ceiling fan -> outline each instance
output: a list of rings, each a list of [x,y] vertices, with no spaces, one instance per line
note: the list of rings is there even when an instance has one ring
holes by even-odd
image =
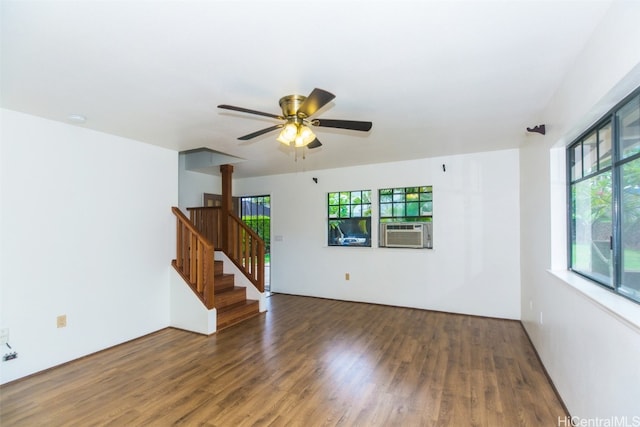
[[[282,129],[277,140],[285,145],[297,147],[317,148],[322,145],[313,132],[310,126],[336,128],[360,131],[370,131],[373,122],[312,118],[310,117],[336,97],[333,94],[324,90],[316,88],[306,97],[301,95],[290,95],[282,97],[278,102],[282,110],[282,115],[273,114],[224,104],[217,106],[219,108],[264,116],[284,121],[282,123],[239,137],[238,140],[248,140],[278,129]]]

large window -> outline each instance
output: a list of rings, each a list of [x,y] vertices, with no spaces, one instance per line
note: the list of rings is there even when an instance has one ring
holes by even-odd
[[[328,246],[371,246],[371,190],[352,191],[334,192],[328,193]]]
[[[640,301],[640,89],[631,98],[626,100],[568,148],[569,209],[569,265],[572,270],[636,301]]]

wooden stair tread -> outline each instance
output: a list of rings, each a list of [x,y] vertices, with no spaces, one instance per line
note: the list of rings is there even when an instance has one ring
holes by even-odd
[[[214,295],[214,304],[215,308],[219,310],[225,307],[246,301],[246,287],[241,287],[234,286],[231,288],[226,288],[220,291],[216,291]]]
[[[217,311],[217,331],[239,323],[260,314],[259,307],[259,301],[246,299],[246,287],[235,286],[235,275],[224,273],[224,262],[220,260],[214,260],[214,306]]]
[[[217,329],[219,330],[238,323],[242,321],[260,314],[259,307],[259,301],[255,300],[246,300],[244,301],[233,304],[217,309]]]
[[[256,305],[260,302],[257,300],[248,300],[248,299],[241,302],[227,306],[218,310],[218,314],[236,310],[237,309],[250,307],[254,305]]]

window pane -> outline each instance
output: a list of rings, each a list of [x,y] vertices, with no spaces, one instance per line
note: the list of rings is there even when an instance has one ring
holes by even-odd
[[[609,123],[598,130],[598,134],[599,156],[599,168],[600,170],[605,168],[611,166],[612,158],[611,126],[611,123]]]
[[[432,214],[432,202],[426,202],[421,204],[421,210],[420,214],[423,215],[428,215]]]
[[[363,204],[362,207],[362,211],[363,215],[362,216],[370,217],[371,215],[371,204]]]
[[[403,204],[394,204],[393,207],[393,216],[396,217],[400,217],[405,216],[405,205]]]
[[[420,200],[423,201],[431,201],[432,199],[432,193],[430,192],[426,193],[421,193],[420,196]]]
[[[347,218],[350,216],[349,205],[341,205],[339,208],[339,213],[341,218]]]
[[[371,246],[371,218],[362,219],[362,218],[355,219],[351,218],[351,219],[332,221],[329,222],[328,237],[328,244],[332,246]]]
[[[371,191],[369,190],[365,191],[362,191],[362,203],[370,203],[371,199]]]
[[[338,217],[338,206],[329,206],[329,216],[330,218],[334,218]]]
[[[360,204],[361,202],[361,192],[359,191],[353,191],[355,192],[351,192],[351,199],[350,203],[353,204]]]
[[[406,205],[406,216],[419,216],[419,203],[417,202],[408,202]]]
[[[406,195],[406,199],[408,202],[411,201],[418,201],[419,199],[419,194],[417,193],[409,193],[407,194]]]
[[[572,257],[571,264],[573,269],[588,275],[610,286],[612,285],[613,266],[610,245],[610,241],[612,234],[612,201],[611,170],[604,173],[572,185]]]
[[[380,197],[380,201],[381,203],[385,203],[392,202],[392,196],[388,194],[384,195],[385,194],[381,194]]]
[[[361,205],[352,205],[351,210],[351,217],[359,217],[363,216],[362,213],[362,209]]]
[[[405,197],[404,193],[400,193],[402,194],[394,194],[393,197],[393,201],[396,202],[403,202],[405,201]]]
[[[619,149],[621,154],[621,159],[629,157],[640,152],[640,95],[632,100],[618,111],[617,115],[619,145]]]
[[[597,136],[595,132],[587,136],[583,141],[583,154],[584,174],[588,175],[597,171],[597,162],[598,158],[597,153]]]
[[[622,224],[621,230],[622,240],[622,281],[619,290],[625,294],[637,300],[640,300],[640,158],[623,165],[621,174],[622,192],[621,204]]]
[[[340,224],[344,221],[342,220],[330,220],[328,230],[328,245],[340,245],[339,240],[343,234],[340,228]]]
[[[329,193],[328,197],[329,203],[329,205],[335,205],[339,204],[339,193]]]
[[[350,192],[340,192],[340,204],[349,204],[350,200]]]
[[[380,206],[380,216],[383,217],[391,217],[393,212],[392,211],[392,204],[390,203],[381,203]]]
[[[572,148],[570,152],[571,159],[571,181],[574,181],[578,179],[582,178],[582,144],[578,143]]]

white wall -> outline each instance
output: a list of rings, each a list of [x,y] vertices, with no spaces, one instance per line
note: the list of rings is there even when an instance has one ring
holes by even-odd
[[[600,418],[613,422],[614,417],[640,416],[638,401],[640,394],[640,329],[636,323],[627,321],[616,313],[626,313],[627,319],[640,317],[640,305],[604,291],[596,285],[582,282],[566,271],[566,205],[563,148],[640,83],[640,2],[617,1],[598,28],[542,115],[539,121],[547,124],[547,136],[529,139],[521,150],[521,208],[522,320],[549,374],[571,414],[586,422]],[[563,279],[546,271],[551,267],[565,270]],[[606,305],[595,302],[593,298],[604,301]]]
[[[1,262],[2,308],[0,327],[10,329],[10,341],[19,358],[1,364],[0,382],[4,383],[163,328],[169,325],[169,270],[174,248],[175,220],[169,208],[177,203],[178,154],[173,151],[12,111],[2,110],[1,156],[2,252]],[[56,329],[56,316],[67,314],[67,328]]]
[[[185,166],[185,161],[186,155],[181,153],[179,156],[179,208],[188,216],[186,208],[191,207],[199,207],[203,206],[203,193],[221,194],[221,175],[213,175],[197,172],[187,170]]]
[[[517,150],[502,151],[300,173],[234,180],[234,195],[271,194],[271,290],[278,292],[446,311],[515,319],[520,318],[519,247],[519,159]],[[327,247],[327,192],[371,189],[376,196],[379,188],[412,186],[433,185],[434,211],[434,250],[377,248],[377,229],[373,233],[373,248]],[[377,217],[377,206],[374,201],[374,225]],[[348,271],[351,280],[344,280]],[[442,169],[442,163],[446,164],[446,173]],[[317,185],[311,178],[318,177]]]

